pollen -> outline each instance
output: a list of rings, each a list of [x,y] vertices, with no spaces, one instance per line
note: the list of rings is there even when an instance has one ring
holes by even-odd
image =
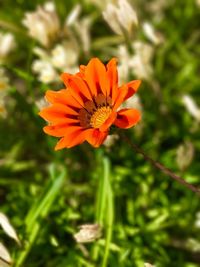
[[[113,110],[109,107],[111,106],[103,106],[105,107],[101,107],[96,110],[93,114],[90,119],[90,126],[93,128],[97,128],[101,127],[102,124],[107,120],[110,115],[112,111]]]

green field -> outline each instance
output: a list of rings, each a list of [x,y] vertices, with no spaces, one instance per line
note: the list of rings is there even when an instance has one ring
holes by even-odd
[[[200,7],[200,0],[133,0],[128,3],[124,0],[55,0],[54,2],[17,0],[0,0],[0,205],[0,212],[7,216],[19,239],[18,244],[9,229],[7,234],[0,216],[0,267],[152,267],[200,267],[200,199],[197,194],[154,167],[130,146],[130,141],[143,149],[150,157],[164,165],[196,188],[200,185]],[[44,96],[47,89],[56,90],[65,88],[59,76],[64,72],[73,74],[77,72],[79,65],[87,64],[92,57],[97,57],[106,64],[113,57],[118,59],[119,84],[140,79],[142,83],[136,95],[128,100],[126,106],[141,110],[142,119],[136,126],[119,132],[116,127],[111,127],[109,136],[105,143],[98,148],[94,148],[86,142],[72,148],[54,151],[58,138],[47,135],[41,129],[47,124],[38,114],[39,110],[45,106]],[[98,224],[91,229],[99,232],[86,243],[77,242],[74,236],[80,229],[81,225]],[[6,258],[1,249],[2,243],[10,254],[10,259]]]

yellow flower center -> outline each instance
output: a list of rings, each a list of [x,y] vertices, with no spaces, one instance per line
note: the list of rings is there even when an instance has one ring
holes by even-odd
[[[80,123],[81,126],[85,128],[97,128],[101,127],[104,122],[108,119],[112,112],[112,99],[109,97],[107,97],[102,94],[97,94],[99,95],[95,96],[93,100],[86,101],[83,108],[79,111],[78,119]]]
[[[110,107],[111,106],[104,106],[99,108],[92,114],[92,115],[90,119],[90,123],[91,127],[96,128],[102,127],[100,126],[107,120],[110,115],[112,111]]]

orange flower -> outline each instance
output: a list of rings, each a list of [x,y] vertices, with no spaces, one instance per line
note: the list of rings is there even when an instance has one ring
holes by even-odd
[[[136,92],[141,82],[140,80],[134,80],[118,88],[118,82],[117,63],[115,58],[111,59],[106,66],[97,58],[94,58],[89,61],[88,66],[80,65],[80,72],[73,75],[64,72],[61,76],[66,88],[56,92],[48,90],[46,93],[46,98],[52,105],[43,109],[39,114],[43,118],[49,122],[49,125],[44,127],[44,132],[52,136],[61,137],[55,148],[55,150],[66,148],[70,148],[86,141],[95,147],[99,147],[103,143],[107,136],[111,125],[113,124],[121,128],[129,128],[137,124],[140,119],[140,112],[135,109],[122,109],[118,111],[118,109],[122,103]]]

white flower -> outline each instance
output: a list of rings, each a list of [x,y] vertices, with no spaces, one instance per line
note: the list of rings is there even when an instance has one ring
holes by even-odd
[[[41,59],[45,61],[50,61],[50,57],[48,53],[46,52],[47,51],[39,47],[35,47],[33,50],[33,51],[35,54],[36,55]]]
[[[74,237],[77,243],[87,243],[92,242],[99,238],[101,235],[101,227],[97,224],[85,224],[80,226],[80,229],[78,233],[74,234]]]
[[[59,78],[58,74],[50,62],[43,60],[35,60],[33,63],[32,67],[33,71],[39,74],[39,79],[40,81],[48,84],[49,83],[57,81]]]
[[[79,4],[77,4],[72,10],[67,17],[65,23],[66,27],[67,27],[74,24],[77,20],[80,14],[81,10],[81,5]]]
[[[121,45],[118,47],[117,56],[119,59],[118,69],[119,77],[119,84],[122,84],[127,82],[128,81],[129,69],[129,64],[130,56],[131,56],[127,50],[126,46],[125,45]]]
[[[88,53],[90,49],[91,43],[90,33],[91,19],[88,17],[86,17],[78,21],[74,24],[74,28],[80,39],[82,46],[83,51],[86,53]]]
[[[197,212],[196,217],[195,223],[194,224],[196,228],[200,228],[200,212]]]
[[[19,244],[20,244],[20,242],[18,238],[17,234],[14,228],[11,224],[9,220],[5,214],[1,213],[0,214],[0,224],[2,228],[7,235],[12,238]]]
[[[108,3],[106,10],[102,13],[104,18],[108,24],[114,32],[120,35],[124,35],[124,31],[130,35],[132,32],[134,27],[138,25],[138,20],[136,12],[128,2],[127,0],[118,0],[118,5],[115,5],[111,3]]]
[[[156,32],[154,28],[153,29],[153,25],[147,22],[143,23],[143,30],[146,36],[153,44],[158,45],[163,41],[163,39],[160,33]]]
[[[3,230],[7,235],[13,239],[20,245],[20,240],[19,240],[16,232],[14,228],[11,224],[9,220],[5,214],[1,213],[0,214],[0,225]],[[9,252],[5,246],[1,243],[0,244],[0,266],[3,267],[8,267],[12,265],[12,260]]]
[[[200,109],[194,101],[189,95],[184,95],[183,98],[183,103],[185,106],[185,107],[190,114],[199,122],[200,122]]]
[[[3,267],[8,267],[12,265],[12,260],[9,252],[5,246],[1,243],[0,244],[0,266]]]
[[[49,12],[56,12],[55,4],[53,2],[49,1],[49,2],[44,3],[44,9]]]
[[[135,54],[130,60],[129,66],[133,68],[133,70],[134,74],[139,78],[148,80],[151,76],[153,72],[153,69],[151,63],[152,57],[154,52],[152,46],[149,45],[141,42],[135,42],[133,45],[133,46],[135,50]]]
[[[134,74],[138,77],[136,78],[149,80],[151,77],[153,73],[153,69],[151,63],[152,58],[153,54],[153,47],[145,43],[137,41],[133,43],[134,54],[130,54],[125,45],[123,45],[119,46],[117,54],[118,54],[119,62],[119,71],[120,75],[119,77],[120,83],[127,82],[129,73],[130,74]]]
[[[72,10],[67,17],[65,23],[65,30],[66,34],[71,41],[76,41],[76,42],[80,52],[81,48],[85,53],[88,53],[90,48],[91,41],[90,38],[90,34],[91,18],[89,17],[85,17],[81,19],[79,19],[79,16],[81,11],[81,7],[78,3]]]
[[[47,52],[43,49],[37,47],[34,49],[34,53],[40,58],[33,62],[32,68],[34,72],[39,74],[39,79],[40,81],[48,84],[48,83],[55,82],[59,81],[59,77],[61,72],[65,72],[72,73],[78,72],[78,63],[77,65],[79,55],[77,50],[76,49],[76,45],[69,41],[67,41],[62,44],[59,44],[54,47],[51,51]]]
[[[176,161],[178,166],[181,171],[184,171],[191,163],[193,159],[194,155],[194,147],[192,143],[188,141],[184,142],[186,143],[181,144],[178,148],[176,152]]]
[[[78,57],[78,53],[74,48],[73,44],[69,42],[66,42],[62,45],[58,45],[52,50],[52,54],[51,61],[53,66],[62,70],[64,70],[63,71],[72,67],[73,68],[76,64],[77,66]]]
[[[4,60],[3,59],[7,57],[10,52],[12,51],[15,46],[15,42],[14,37],[11,33],[0,33],[0,62]]]
[[[29,35],[41,43],[43,46],[48,47],[57,37],[59,33],[60,29],[60,22],[53,3],[48,3],[42,7],[40,6],[37,7],[36,11],[32,12],[29,12],[25,13],[25,19],[21,22],[27,27],[29,31]]]
[[[144,263],[144,267],[157,267],[154,265],[149,264],[151,263]]]

